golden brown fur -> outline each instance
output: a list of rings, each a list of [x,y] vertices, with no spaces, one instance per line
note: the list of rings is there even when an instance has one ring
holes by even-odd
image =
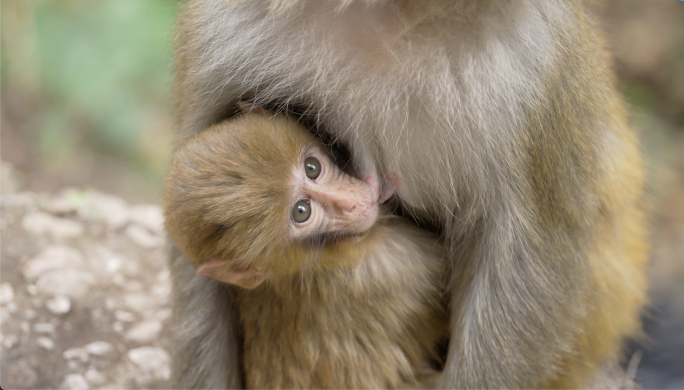
[[[446,336],[448,315],[444,311],[440,281],[444,274],[441,255],[433,237],[429,237],[406,223],[390,218],[379,222],[361,246],[369,251],[356,258],[359,264],[333,269],[315,268],[277,283],[265,283],[253,290],[241,290],[236,297],[244,332],[244,350],[245,384],[247,388],[411,388],[434,385],[437,373],[433,365],[440,362],[436,344]]]
[[[186,139],[223,118],[238,99],[251,98],[258,104],[305,113],[333,138],[349,147],[355,163],[362,169],[369,159],[385,173],[396,174],[401,185],[397,192],[407,214],[430,220],[442,228],[449,253],[447,262],[453,271],[449,353],[441,386],[460,388],[582,388],[607,358],[618,356],[624,337],[639,333],[639,312],[644,300],[647,247],[642,202],[643,170],[636,137],[630,128],[593,21],[584,2],[572,0],[486,1],[465,0],[385,1],[298,1],[285,8],[280,1],[187,1],[180,19],[177,47],[177,102],[180,135]],[[239,356],[232,352],[239,341],[226,331],[222,336],[196,323],[227,321],[232,314],[212,300],[192,311],[193,295],[199,290],[217,294],[221,287],[201,282],[184,268],[185,260],[176,254],[171,260],[177,295],[177,312],[198,319],[182,325],[176,341],[175,385],[181,387],[240,386]]]
[[[286,225],[289,221],[289,202],[292,192],[288,182],[294,161],[298,161],[303,147],[315,142],[315,138],[304,131],[294,122],[279,116],[275,122],[266,115],[249,114],[241,116],[207,130],[186,144],[177,152],[168,175],[165,199],[167,225],[176,228],[168,230],[177,247],[197,265],[211,257],[256,258],[263,253],[253,251],[271,250],[275,253],[283,252],[290,243],[285,237]],[[263,243],[252,240],[262,239]]]
[[[294,240],[289,236],[290,210],[292,202],[291,171],[303,165],[302,155],[317,140],[292,120],[268,114],[245,114],[214,126],[191,139],[177,151],[170,171],[164,196],[166,207],[166,228],[181,250],[195,265],[214,258],[238,259],[242,269],[258,266],[269,271],[267,281],[255,288],[235,290],[236,303],[244,336],[242,367],[247,388],[401,388],[434,385],[436,380],[435,364],[439,364],[438,343],[443,342],[448,328],[443,290],[446,279],[443,248],[436,239],[397,217],[384,216],[363,236],[332,236],[327,239]]]

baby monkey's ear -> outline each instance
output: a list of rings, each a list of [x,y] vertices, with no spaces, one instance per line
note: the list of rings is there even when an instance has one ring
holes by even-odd
[[[266,112],[266,109],[262,107],[254,105],[254,104],[248,101],[237,101],[237,105],[243,112],[247,113],[251,112],[252,113],[262,114]]]
[[[260,267],[252,266],[245,268],[238,266],[235,261],[222,259],[211,259],[202,264],[197,270],[197,274],[207,276],[222,282],[239,286],[247,289],[251,289],[257,287],[266,279],[266,275]]]

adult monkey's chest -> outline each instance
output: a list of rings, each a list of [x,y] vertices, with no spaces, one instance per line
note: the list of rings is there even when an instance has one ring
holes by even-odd
[[[491,174],[500,172],[502,177],[511,177],[520,162],[505,154],[520,140],[525,112],[534,110],[543,82],[539,73],[556,60],[549,41],[554,26],[544,21],[541,12],[532,11],[511,15],[487,2],[466,7],[459,13],[437,13],[433,7],[447,7],[434,1],[421,11],[390,2],[369,3],[358,0],[332,13],[323,3],[301,2],[302,12],[286,12],[276,19],[263,12],[246,12],[228,23],[243,39],[254,38],[249,45],[232,42],[226,55],[241,66],[216,76],[225,84],[239,82],[235,89],[265,105],[276,103],[286,110],[293,105],[303,106],[305,115],[319,121],[328,132],[349,147],[355,160],[375,160],[383,174],[395,174],[399,180],[398,195],[408,205],[434,213],[453,212],[460,207],[459,200],[471,194],[492,193],[502,179]],[[516,18],[524,18],[527,23],[515,23]],[[260,63],[252,63],[251,58],[258,58]],[[492,21],[502,21],[492,28]],[[298,42],[286,46],[282,42]]]

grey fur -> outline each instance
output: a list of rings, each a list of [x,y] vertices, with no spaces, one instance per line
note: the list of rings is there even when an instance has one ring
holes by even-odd
[[[242,387],[242,374],[240,366],[228,363],[238,361],[238,329],[234,329],[237,322],[232,305],[233,295],[229,287],[202,276],[196,275],[196,267],[184,258],[174,246],[169,252],[171,275],[173,282],[173,321],[174,327],[172,376],[171,381],[173,388],[184,389],[221,389]]]

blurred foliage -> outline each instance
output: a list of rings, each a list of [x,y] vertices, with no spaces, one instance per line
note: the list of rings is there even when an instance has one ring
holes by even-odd
[[[177,7],[175,1],[135,0],[63,0],[2,0],[2,68],[1,79],[3,103],[3,157],[47,183],[25,183],[31,188],[50,190],[62,184],[80,185],[93,184],[135,200],[157,201],[171,146],[170,137],[173,120],[170,115],[172,36]],[[46,169],[46,175],[35,171]]]
[[[610,51],[614,54],[616,70],[626,98],[638,111],[648,112],[676,125],[681,129],[684,125],[684,2],[676,1],[611,0],[605,3],[602,14],[603,26]]]

